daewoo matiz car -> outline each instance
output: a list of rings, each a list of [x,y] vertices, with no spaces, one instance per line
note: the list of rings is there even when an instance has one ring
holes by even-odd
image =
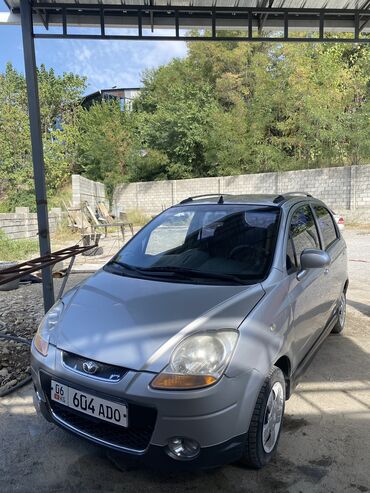
[[[133,237],[102,269],[66,294],[44,317],[32,343],[32,368],[36,405],[47,419],[76,434],[98,444],[148,460],[150,464],[171,464],[183,467],[210,467],[237,460],[256,468],[267,464],[275,452],[281,430],[285,403],[316,350],[330,332],[341,333],[345,322],[347,275],[346,246],[330,211],[322,202],[304,194],[281,195],[209,196],[189,198],[161,213]]]

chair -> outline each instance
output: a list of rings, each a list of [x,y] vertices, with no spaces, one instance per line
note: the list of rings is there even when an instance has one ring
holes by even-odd
[[[83,204],[82,210],[84,211],[89,222],[93,233],[96,234],[96,229],[100,228],[104,228],[106,237],[108,234],[108,227],[119,227],[121,231],[123,239],[125,239],[125,226],[128,225],[128,222],[122,221],[117,222],[113,220],[110,222],[104,217],[99,220],[87,202]],[[133,229],[131,225],[131,231],[133,235]]]
[[[78,231],[83,235],[87,232],[87,230],[90,226],[89,222],[84,213],[79,207],[68,207],[63,200],[63,204],[67,212],[69,222],[69,226],[73,232]]]
[[[112,225],[115,221],[115,217],[110,214],[106,206],[103,202],[99,202],[97,205],[97,210],[101,217],[108,223]],[[132,235],[134,235],[133,224],[134,223],[129,222],[127,218],[127,214],[122,212],[121,211],[119,219],[119,222],[124,224],[124,227],[127,226],[129,227]]]

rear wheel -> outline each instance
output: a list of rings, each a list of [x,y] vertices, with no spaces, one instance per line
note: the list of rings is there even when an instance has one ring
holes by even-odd
[[[331,332],[336,334],[340,334],[344,329],[345,325],[346,313],[346,294],[343,292],[340,299],[339,303],[338,312],[338,319],[336,323]]]
[[[281,370],[274,366],[265,380],[258,397],[252,417],[246,440],[246,446],[242,461],[246,465],[255,468],[260,468],[267,464],[271,459],[276,451],[281,430],[285,404],[285,379]]]

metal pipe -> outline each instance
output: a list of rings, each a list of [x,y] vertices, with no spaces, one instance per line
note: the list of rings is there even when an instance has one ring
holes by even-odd
[[[109,40],[138,40],[161,41],[176,41],[178,40],[188,42],[220,42],[224,41],[245,42],[264,42],[279,43],[283,42],[298,43],[340,43],[352,44],[356,42],[354,38],[332,38],[306,37],[273,37],[269,36],[265,37],[219,36],[220,37],[202,36],[167,36],[145,35],[141,36],[127,35],[106,35],[103,37],[100,35],[76,34],[72,34],[65,36],[61,34],[35,34],[35,39],[73,39],[96,40],[102,39]],[[359,39],[359,42],[363,44],[370,44],[370,38],[363,37]]]
[[[35,50],[33,33],[32,16],[31,6],[28,0],[20,0],[21,21],[23,45],[28,101],[33,165],[35,190],[37,209],[38,229],[40,256],[48,255],[51,253],[48,216],[46,187],[42,137],[39,99]],[[43,291],[44,306],[45,312],[49,310],[54,303],[54,290],[51,265],[42,269]]]
[[[68,280],[76,257],[74,256],[72,256],[69,265],[66,272],[61,286],[57,297],[58,300],[61,299],[64,292],[65,287]]]

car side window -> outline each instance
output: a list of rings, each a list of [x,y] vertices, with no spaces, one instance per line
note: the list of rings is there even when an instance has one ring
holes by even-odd
[[[329,248],[336,240],[338,237],[337,232],[332,216],[326,208],[322,206],[314,206],[314,210],[317,218],[319,227],[322,234],[325,249]]]
[[[290,273],[300,269],[300,256],[304,249],[309,248],[320,248],[319,238],[318,233],[312,212],[309,206],[305,205],[306,206],[299,207],[293,214],[290,225],[287,247],[287,271]]]

